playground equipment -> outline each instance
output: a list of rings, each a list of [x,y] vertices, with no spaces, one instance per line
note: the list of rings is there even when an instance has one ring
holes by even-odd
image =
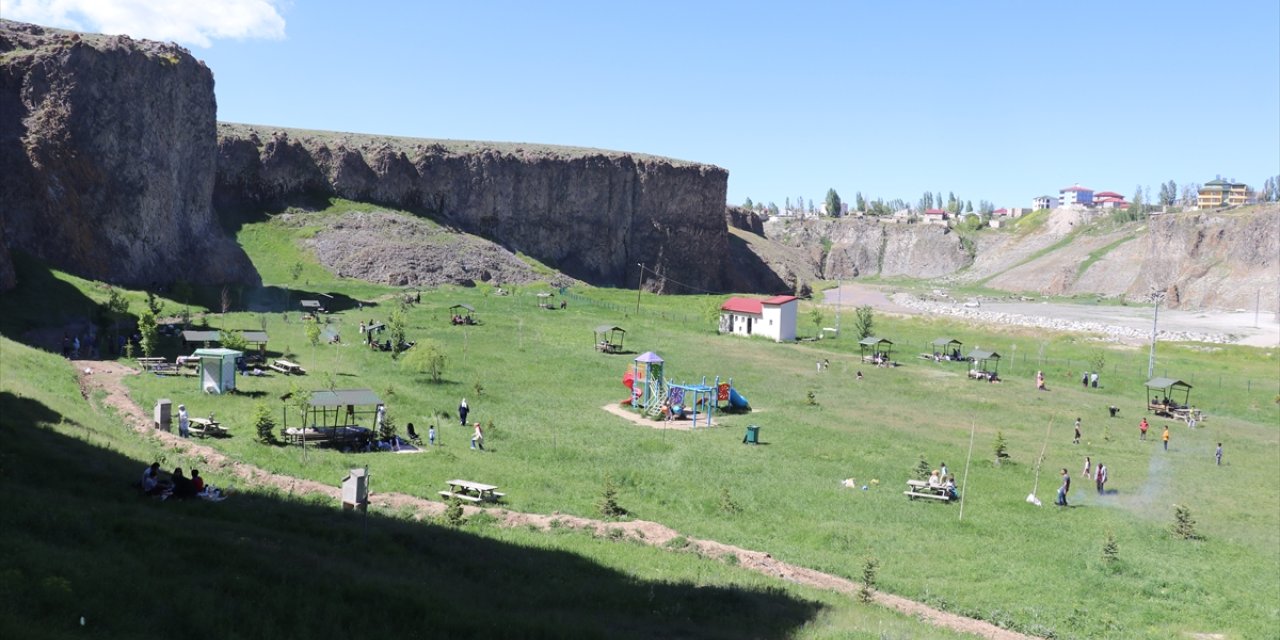
[[[663,376],[664,360],[654,352],[646,352],[634,360],[631,367],[623,376],[622,383],[631,390],[630,397],[621,402],[647,417],[654,418],[665,417],[673,419],[689,417],[696,427],[701,419],[705,426],[710,426],[715,410],[750,411],[750,406],[746,398],[733,388],[731,378],[723,383],[718,376],[710,386],[705,377],[698,383],[679,383]]]

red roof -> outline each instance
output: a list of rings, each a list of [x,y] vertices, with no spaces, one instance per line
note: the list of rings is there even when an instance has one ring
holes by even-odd
[[[1123,196],[1118,193],[1107,191],[1095,193],[1095,197],[1106,198],[1110,197],[1115,198],[1123,198]]]
[[[1087,188],[1081,187],[1078,185],[1066,188],[1060,190],[1060,192],[1088,192],[1092,193],[1092,190]]]
[[[1007,214],[1008,210],[1005,208],[1001,208],[993,211],[994,214]]]
[[[761,301],[761,305],[772,305],[770,306],[782,305],[792,301],[797,300],[797,297],[792,295],[778,295]]]
[[[924,212],[925,215],[945,215],[947,211],[940,209],[932,208],[934,209],[929,209]]]
[[[758,315],[762,314],[762,306],[760,300],[745,298],[733,297],[722,304],[721,310],[734,312],[754,314]]]

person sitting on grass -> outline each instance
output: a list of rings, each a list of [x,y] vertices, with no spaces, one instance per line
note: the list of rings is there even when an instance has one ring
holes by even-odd
[[[197,493],[191,480],[185,477],[181,468],[179,467],[174,470],[172,477],[173,485],[173,497],[177,499],[184,499],[194,497]]]
[[[949,475],[946,480],[943,486],[945,493],[949,501],[955,501],[959,499],[957,488],[953,475]]]
[[[193,486],[195,493],[198,494],[203,492],[205,488],[204,480],[197,469],[192,469],[191,474],[191,478],[190,480]]]
[[[152,465],[145,469],[141,483],[142,492],[146,495],[163,495],[166,488],[160,481],[160,466],[158,462],[154,462]]]

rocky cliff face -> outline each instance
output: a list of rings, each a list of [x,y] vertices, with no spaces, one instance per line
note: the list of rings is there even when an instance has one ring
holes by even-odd
[[[877,275],[928,278],[951,274],[969,265],[973,261],[957,234],[942,226],[895,224],[860,218],[797,220],[773,218],[765,226],[765,236],[801,249],[809,256],[813,270],[819,277],[830,279]]]
[[[206,67],[177,46],[113,37],[74,33],[0,20],[0,201],[4,209],[2,225],[7,246],[29,252],[58,267],[89,278],[125,284],[143,284],[183,279],[196,283],[253,282],[257,278],[246,256],[217,224],[210,205],[216,159],[215,106],[212,75]]]
[[[596,150],[512,144],[422,140],[294,130],[219,123],[216,204],[224,208],[272,208],[310,197],[332,195],[404,209],[492,240],[509,249],[529,255],[573,277],[597,284],[635,286],[640,262],[647,267],[646,287],[673,292],[684,289],[661,276],[701,289],[722,290],[730,278],[729,241],[724,215],[728,173],[717,167],[653,157]]]

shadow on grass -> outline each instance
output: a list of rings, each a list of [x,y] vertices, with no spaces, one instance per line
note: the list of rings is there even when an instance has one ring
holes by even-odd
[[[36,424],[57,424],[62,417],[39,402],[0,391],[5,441],[0,509],[5,515],[6,542],[0,549],[0,637],[28,637],[35,628],[46,638],[81,637],[87,631],[99,637],[417,637],[783,638],[818,616],[821,606],[772,589],[758,590],[639,579],[573,553],[494,540],[461,530],[375,514],[366,516],[339,510],[329,500],[240,493],[221,503],[164,501],[141,497],[130,488],[148,463]],[[190,466],[190,460],[162,460],[164,467]]]

